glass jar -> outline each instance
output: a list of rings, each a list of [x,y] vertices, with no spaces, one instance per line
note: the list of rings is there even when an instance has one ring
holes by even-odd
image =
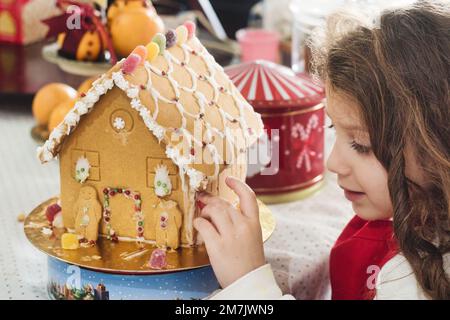
[[[324,25],[326,16],[344,3],[344,0],[335,0],[331,1],[327,0],[293,0],[290,5],[290,9],[292,13],[293,17],[291,65],[295,73],[309,72],[309,65],[311,54],[310,49],[305,44],[313,29],[322,25]]]
[[[379,13],[383,9],[411,4],[415,0],[325,0],[292,0],[290,6],[290,10],[292,14],[293,21],[292,28],[292,51],[291,66],[295,73],[305,72],[309,72],[311,51],[305,44],[314,29],[325,24],[326,16],[342,7],[347,7],[349,6],[375,14]]]

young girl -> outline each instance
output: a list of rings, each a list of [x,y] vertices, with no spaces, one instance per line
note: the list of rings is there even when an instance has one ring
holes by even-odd
[[[378,22],[371,21],[371,25],[343,15],[334,15],[328,19],[325,41],[313,49],[315,69],[326,85],[327,97],[326,110],[336,132],[336,141],[327,163],[328,169],[337,174],[339,185],[352,205],[356,215],[342,232],[330,254],[330,276],[333,299],[450,299],[450,22],[450,5],[421,2],[415,6],[383,12]],[[203,193],[198,196],[204,206],[194,224],[204,240],[214,271],[223,289],[213,295],[211,299],[294,299],[288,295],[283,296],[275,281],[271,268],[265,261],[255,194],[245,183],[230,177],[226,183],[240,197],[240,211],[220,198]],[[372,278],[376,274],[376,286]]]

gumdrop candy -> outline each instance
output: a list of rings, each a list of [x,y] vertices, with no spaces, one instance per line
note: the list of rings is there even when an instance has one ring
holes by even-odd
[[[156,43],[159,47],[159,53],[163,53],[166,48],[166,36],[161,33],[158,33],[153,37],[151,42]]]
[[[158,44],[154,42],[150,42],[146,47],[148,53],[147,58],[148,61],[152,62],[158,55],[160,51],[160,48]]]
[[[188,35],[188,29],[183,25],[180,26],[176,28],[177,40],[177,44],[182,44],[187,41]]]
[[[122,65],[122,71],[127,74],[128,74],[132,73],[141,62],[141,56],[137,54],[133,53],[131,53],[125,60]]]
[[[59,211],[54,217],[52,224],[53,227],[58,228],[64,228],[64,225],[62,211]]]
[[[195,35],[196,27],[195,23],[191,21],[186,21],[184,24],[188,32],[188,37],[189,39],[193,37]]]
[[[177,36],[174,30],[170,29],[166,32],[165,38],[166,36],[166,47],[169,48],[175,45],[177,41]]]
[[[78,237],[76,234],[68,233],[64,233],[61,238],[61,246],[63,249],[70,250],[75,250],[79,248],[79,244]]]
[[[148,52],[147,53],[147,48],[141,45],[139,45],[134,49],[132,53],[139,55],[141,58],[141,63],[142,63],[146,60]]]
[[[160,249],[154,249],[152,253],[149,261],[148,266],[153,269],[157,269],[158,270],[166,268],[167,266],[166,252],[164,250]]]
[[[201,211],[205,206],[205,204],[199,200],[196,201],[196,205]]]
[[[54,219],[57,214],[61,211],[61,207],[56,203],[53,204],[48,206],[46,210],[46,215],[47,219],[49,222],[53,222]]]

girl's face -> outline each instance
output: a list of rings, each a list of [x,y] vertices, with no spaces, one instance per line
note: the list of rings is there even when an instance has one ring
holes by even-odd
[[[393,211],[388,188],[387,177],[387,173],[383,166],[376,158],[371,149],[369,135],[359,117],[357,112],[358,108],[355,102],[341,94],[332,90],[327,85],[327,104],[326,111],[331,120],[336,132],[336,140],[327,162],[327,166],[330,171],[337,174],[339,186],[342,188],[347,199],[351,201],[353,209],[357,215],[366,220],[371,220],[388,219],[392,217]]]

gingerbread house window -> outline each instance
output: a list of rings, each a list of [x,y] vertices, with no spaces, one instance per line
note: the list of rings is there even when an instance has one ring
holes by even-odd
[[[77,162],[80,158],[86,158],[89,163],[90,166],[89,173],[87,180],[94,181],[100,181],[100,157],[98,152],[93,151],[89,151],[74,149],[72,152],[71,162],[72,164],[72,174],[75,179],[75,169]]]
[[[114,130],[115,131],[119,133],[122,132],[129,132],[133,129],[134,123],[132,115],[126,110],[122,109],[119,109],[114,111],[111,115],[110,120],[111,125]]]
[[[173,191],[178,190],[178,168],[170,159],[155,158],[147,157],[147,186],[154,189],[154,184],[156,169],[159,165],[163,165],[167,168]]]

